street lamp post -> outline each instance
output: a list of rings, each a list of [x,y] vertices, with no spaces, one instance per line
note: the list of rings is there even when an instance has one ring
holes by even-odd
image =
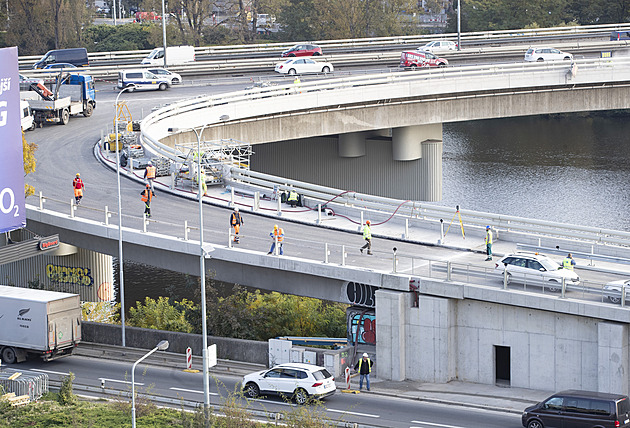
[[[113,0],[112,10],[113,14],[114,27],[115,26],[117,25],[117,17],[116,4],[116,0]]]
[[[133,84],[122,89],[117,96],[114,107],[115,107],[115,130],[114,128],[116,147],[116,162],[118,202],[118,227],[119,231],[118,242],[119,249],[118,253],[119,263],[119,279],[121,303],[122,342],[122,346],[126,347],[125,326],[125,313],[123,261],[122,218],[121,188],[120,181],[120,169],[118,120],[118,101],[121,94],[128,90],[133,90],[134,86]]]
[[[457,51],[461,50],[461,0],[458,0],[457,13],[457,28],[458,34]]]
[[[137,365],[153,353],[158,350],[162,351],[166,350],[169,346],[169,342],[165,340],[162,340],[150,351],[134,363],[132,367],[132,428],[136,428],[135,414],[136,416],[135,401],[135,369]]]
[[[164,62],[164,68],[167,68],[167,51],[166,30],[166,26],[165,5],[165,0],[162,0],[162,26],[163,36]]]
[[[205,255],[203,245],[203,204],[202,200],[203,194],[201,178],[201,159],[200,142],[203,131],[207,125],[204,125],[199,132],[194,128],[188,128],[195,133],[197,140],[197,170],[198,190],[199,212],[200,234],[200,271],[201,293],[202,329],[202,343],[203,375],[204,397],[204,414],[207,419],[210,401],[209,398],[208,358],[207,331],[206,297],[205,282]],[[183,130],[179,128],[169,128],[168,132],[177,132]]]

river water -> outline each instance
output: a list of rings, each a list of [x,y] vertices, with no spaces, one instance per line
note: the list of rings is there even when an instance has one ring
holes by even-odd
[[[438,204],[501,214],[630,231],[630,214],[626,211],[630,203],[627,186],[630,169],[630,114],[578,114],[522,117],[447,124],[443,128],[443,200]],[[134,305],[136,300],[144,300],[144,296],[171,295],[177,299],[194,297],[197,282],[195,278],[149,266],[125,263],[126,306]],[[224,286],[224,293],[230,290],[230,286]]]

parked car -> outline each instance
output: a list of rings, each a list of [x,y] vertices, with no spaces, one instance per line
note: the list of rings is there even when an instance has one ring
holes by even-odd
[[[284,363],[269,369],[245,375],[242,383],[245,396],[249,398],[256,398],[263,394],[284,396],[292,398],[299,404],[305,404],[310,399],[319,399],[333,395],[337,391],[333,376],[324,367],[302,363]]]
[[[569,53],[561,51],[557,49],[550,47],[530,47],[526,52],[524,58],[525,61],[536,62],[550,61],[561,60],[573,60],[573,55]]]
[[[62,69],[79,68],[74,65],[75,64],[65,63],[53,63],[55,64],[50,64],[44,67],[44,70],[48,70],[55,71]]]
[[[284,62],[276,64],[275,71],[282,74],[294,75],[298,74],[319,73],[329,73],[335,70],[332,64],[327,62],[318,62],[308,58],[295,58],[293,59],[289,59]]]
[[[539,253],[521,252],[517,252],[502,257],[495,265],[495,272],[503,275],[507,270],[507,283],[516,282],[530,284],[544,281],[550,284],[545,286],[548,290],[553,292],[561,290],[563,277],[566,285],[579,285],[580,281],[579,277],[574,270],[564,269],[559,264],[548,257]]]
[[[148,71],[159,77],[163,77],[169,80],[170,84],[173,85],[182,83],[182,76],[177,73],[175,73],[163,68],[149,68]]]
[[[448,51],[452,51],[457,50],[458,46],[456,42],[445,40],[434,40],[429,42],[422,46],[417,48],[418,51],[435,52]]]
[[[630,294],[630,279],[628,280],[618,280],[609,282],[603,286],[603,292],[604,294],[611,303],[617,304],[621,303],[622,287],[625,286],[625,298],[627,301]]]
[[[611,394],[598,392],[574,390],[568,390],[557,393],[537,404],[526,408],[522,415],[522,426],[528,428],[551,428],[555,427],[596,428],[625,428],[630,427],[630,404],[627,396],[620,394]]]
[[[448,60],[439,57],[430,52],[422,51],[407,51],[401,53],[401,55],[399,67],[409,69],[414,69],[420,67],[444,67],[448,66]]]
[[[118,88],[121,89],[128,87],[132,87],[127,92],[132,92],[135,90],[149,90],[154,89],[165,90],[171,86],[170,81],[165,77],[159,77],[147,70],[137,69],[128,69],[130,70],[118,71]]]
[[[282,52],[281,57],[289,57],[312,56],[319,56],[323,55],[321,47],[311,44],[299,44],[294,46],[289,49]]]

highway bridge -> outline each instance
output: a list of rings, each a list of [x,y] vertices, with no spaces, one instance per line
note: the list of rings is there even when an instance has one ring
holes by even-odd
[[[513,386],[553,390],[572,387],[628,393],[628,344],[630,316],[626,308],[603,303],[600,298],[578,300],[571,296],[505,289],[499,277],[488,275],[480,284],[470,281],[470,275],[453,278],[452,261],[470,259],[475,254],[450,247],[423,247],[413,242],[397,241],[395,245],[401,254],[428,254],[417,267],[430,266],[435,259],[445,264],[446,277],[434,277],[424,271],[399,272],[393,263],[394,254],[386,251],[373,258],[360,258],[358,253],[333,265],[312,254],[323,254],[306,243],[349,243],[360,241],[355,225],[351,232],[286,223],[285,216],[252,216],[252,231],[266,231],[277,221],[296,238],[295,246],[288,237],[285,258],[269,256],[255,232],[250,232],[251,244],[238,249],[226,248],[227,226],[228,210],[208,207],[204,230],[210,231],[207,268],[216,270],[217,278],[299,294],[343,300],[341,290],[351,282],[368,285],[375,295],[377,373],[379,378],[396,380],[415,379],[430,382],[444,382],[454,379],[493,384],[508,366],[508,382]],[[433,79],[437,75],[429,73],[383,82],[374,82],[346,97],[346,102],[360,104],[356,111],[371,110],[360,103],[375,100],[381,84],[381,100],[389,100],[391,94],[422,107],[422,97],[458,107],[461,114],[471,114],[464,104],[474,102],[501,102],[513,96],[532,99],[522,107],[507,104],[487,111],[494,115],[535,114],[535,106],[549,112],[597,109],[627,108],[625,89],[628,79],[623,60],[580,62],[574,75],[566,64],[530,68],[520,64],[519,74],[462,69],[450,96],[445,97],[441,80],[430,86],[412,84],[413,79]],[[115,226],[106,224],[102,205],[116,206],[112,174],[96,166],[92,158],[98,130],[81,124],[73,126],[74,138],[62,138],[64,127],[49,128],[39,142],[46,163],[35,175],[37,187],[46,191],[48,209],[28,208],[28,228],[41,234],[54,229],[65,242],[115,255]],[[139,185],[127,181],[123,187],[125,206],[125,255],[143,262],[193,269],[199,256],[199,244],[185,239],[182,221],[190,217],[189,225],[195,226],[196,204],[159,193],[155,203],[164,198],[163,207],[154,209],[161,222],[151,222],[147,233],[140,217]],[[248,123],[261,122],[267,128],[263,120],[251,120],[233,103],[244,102],[256,119],[268,115],[275,119],[290,112],[277,110],[277,94],[250,90],[251,94],[225,95],[222,110],[230,119],[207,126],[212,132],[232,131],[255,136]],[[217,119],[211,97],[198,99],[190,114],[185,110],[196,102],[186,101],[157,111],[145,118],[144,141],[165,140],[170,126],[204,126]],[[81,216],[68,217],[63,195],[74,171],[66,171],[76,165],[93,165],[86,175],[88,196],[97,202],[80,207]],[[509,226],[494,225],[505,242],[526,240],[544,247],[559,245],[583,251],[593,247],[604,249],[592,240],[571,241],[542,233],[534,238],[525,234],[512,234]],[[319,82],[286,95],[321,113],[335,103],[340,87],[323,88]],[[392,234],[374,230],[383,237],[374,241],[377,248],[392,247],[383,239]],[[441,234],[435,222],[427,227],[434,243]],[[498,83],[495,87],[474,86],[484,81]],[[396,125],[414,126],[410,123],[396,123],[393,115],[384,115]],[[101,123],[111,120],[110,113],[101,113]],[[466,78],[468,71],[479,76],[478,80]],[[105,97],[109,103],[115,94],[110,91]],[[348,109],[339,108],[337,114],[347,114]],[[621,258],[629,257],[617,246]],[[448,115],[449,107],[437,110]],[[346,83],[354,85],[357,79],[351,78]]]

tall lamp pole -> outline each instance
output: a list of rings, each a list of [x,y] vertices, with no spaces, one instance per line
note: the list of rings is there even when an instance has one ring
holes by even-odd
[[[165,4],[165,0],[162,0],[162,24],[163,40],[164,58],[164,68],[167,68],[167,51],[166,30],[166,25]]]
[[[458,0],[457,13],[457,30],[458,34],[457,49],[459,52],[461,49],[461,0]]]
[[[158,350],[162,351],[166,350],[169,346],[169,341],[163,340],[157,344],[155,348],[150,351],[134,363],[132,367],[132,428],[136,428],[136,422],[135,418],[136,414],[135,403],[135,369],[138,364],[149,356],[153,353]]]
[[[125,313],[123,261],[122,218],[121,188],[120,181],[120,169],[118,120],[118,101],[121,94],[126,91],[135,89],[135,85],[131,85],[122,89],[117,96],[114,107],[115,109],[115,129],[114,129],[116,145],[116,160],[118,203],[118,227],[119,231],[118,242],[119,252],[118,250],[119,266],[119,279],[121,303],[122,342],[122,346],[126,347],[125,320]]]
[[[118,25],[117,24],[117,17],[116,4],[116,0],[113,0],[113,4],[112,6],[113,12],[113,16],[114,26]]]

